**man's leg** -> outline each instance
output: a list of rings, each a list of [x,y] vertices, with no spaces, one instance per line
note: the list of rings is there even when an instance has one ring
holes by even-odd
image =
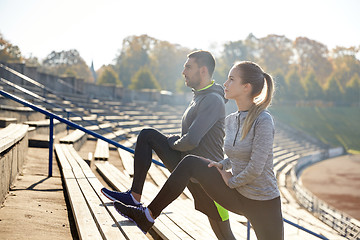
[[[230,227],[229,219],[227,210],[215,202],[209,196],[205,191],[200,184],[194,183],[194,179],[192,179],[187,186],[194,198],[196,211],[197,210],[201,212],[208,216],[209,221],[213,231],[218,239],[231,239],[229,240],[235,239]]]
[[[236,239],[231,230],[230,224],[229,220],[221,221],[214,220],[210,218],[208,218],[213,231],[215,231],[214,232],[218,239],[222,239],[231,240]]]
[[[167,168],[171,171],[175,168],[181,159],[181,153],[170,148],[168,144],[167,137],[158,131],[152,128],[142,129],[138,137],[135,149],[134,160],[134,174],[133,181],[131,189],[133,195],[136,200],[140,202],[142,192],[147,173],[151,165],[152,159],[152,150],[154,150]]]

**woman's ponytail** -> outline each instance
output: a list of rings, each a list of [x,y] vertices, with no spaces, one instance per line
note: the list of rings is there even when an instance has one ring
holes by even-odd
[[[261,112],[269,107],[271,103],[274,91],[274,85],[272,77],[267,73],[262,70],[257,64],[250,62],[242,62],[237,66],[243,69],[242,75],[243,73],[242,79],[245,80],[245,83],[250,83],[253,88],[253,95],[254,99],[263,97],[263,99],[259,99],[259,101],[254,102],[254,103],[249,110],[247,115],[243,126],[241,139],[244,139],[250,130],[255,120],[260,114]],[[266,86],[266,93],[264,97],[261,93],[263,92]],[[247,73],[246,70],[251,70],[252,74]],[[257,72],[257,74],[253,73]]]

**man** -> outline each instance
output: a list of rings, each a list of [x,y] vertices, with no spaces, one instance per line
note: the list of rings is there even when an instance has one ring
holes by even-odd
[[[204,51],[196,51],[189,54],[182,73],[185,78],[185,84],[189,87],[193,89],[194,96],[188,107],[184,113],[182,119],[182,129],[181,136],[172,136],[168,137],[154,129],[143,129],[140,133],[137,140],[134,157],[134,176],[131,189],[126,192],[117,192],[109,190],[105,188],[101,190],[103,194],[113,201],[119,201],[127,205],[131,205],[135,206],[140,205],[141,196],[146,176],[151,164],[152,156],[152,150],[154,150],[167,168],[172,172],[180,161],[188,154],[193,154],[216,161],[221,161],[224,157],[223,151],[225,108],[226,101],[224,97],[224,91],[221,85],[217,84],[211,79],[215,68],[215,61],[211,53]],[[214,232],[219,239],[235,239],[231,231],[228,216],[228,212],[210,198],[201,187],[198,183],[190,182],[187,186],[194,198],[195,204],[195,208],[208,216],[212,228]]]

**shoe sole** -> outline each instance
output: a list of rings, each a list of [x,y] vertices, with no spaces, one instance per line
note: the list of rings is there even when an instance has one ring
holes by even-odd
[[[112,201],[117,201],[117,199],[112,198],[112,197],[104,192],[103,192],[102,188],[101,190],[102,194],[106,197]]]
[[[143,231],[133,219],[124,214],[119,210],[116,208],[115,203],[114,201],[114,207],[118,213],[132,222],[146,235],[147,232]]]

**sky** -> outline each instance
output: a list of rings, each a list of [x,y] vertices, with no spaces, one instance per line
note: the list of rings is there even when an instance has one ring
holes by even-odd
[[[301,36],[323,43],[331,49],[337,46],[349,47],[354,46],[360,46],[360,0],[228,0],[114,0],[0,0],[0,32],[7,41],[18,46],[25,57],[36,56],[40,61],[53,51],[76,49],[89,66],[93,60],[95,70],[103,65],[111,64],[118,55],[123,39],[129,36],[146,34],[157,39],[184,46],[193,49],[201,49],[218,52],[225,42],[243,40],[252,32],[258,39],[271,34],[284,35],[292,41]]]

